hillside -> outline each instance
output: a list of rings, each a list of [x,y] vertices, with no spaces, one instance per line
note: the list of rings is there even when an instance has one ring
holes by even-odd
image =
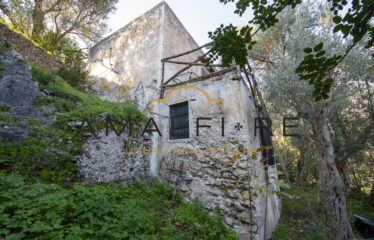
[[[197,235],[199,239],[237,239],[236,234],[225,226],[219,213],[211,215],[197,201],[190,203],[183,201],[179,193],[155,179],[139,174],[135,184],[129,184],[128,178],[118,179],[109,184],[96,184],[82,181],[86,178],[76,162],[88,158],[85,144],[94,138],[91,133],[76,134],[84,118],[90,119],[94,124],[93,128],[98,134],[97,146],[90,148],[90,154],[95,150],[100,153],[100,139],[105,137],[105,122],[102,117],[108,114],[114,119],[127,119],[131,116],[134,134],[139,134],[139,129],[145,122],[147,116],[131,104],[108,102],[75,89],[59,76],[24,60],[18,53],[13,50],[2,47],[1,53],[0,108],[0,135],[2,139],[0,143],[0,237],[8,239],[194,239]],[[105,178],[103,182],[111,180]],[[91,177],[102,176],[99,174]]]

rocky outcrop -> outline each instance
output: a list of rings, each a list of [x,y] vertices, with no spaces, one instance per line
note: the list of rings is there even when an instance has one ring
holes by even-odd
[[[149,154],[145,151],[146,147],[143,144],[139,135],[129,137],[128,131],[126,131],[118,137],[114,131],[108,131],[108,137],[105,132],[107,131],[103,130],[97,134],[97,138],[89,138],[83,146],[84,150],[84,154],[77,157],[77,161],[80,167],[79,171],[82,177],[90,182],[104,182],[108,183],[116,181],[119,181],[126,185],[134,183],[139,181],[141,177],[148,179],[149,175]],[[138,149],[142,154],[135,154],[126,149],[126,145],[128,149]]]
[[[93,120],[91,114],[89,117],[93,123],[95,134],[84,132],[87,124],[82,126],[82,122],[73,121],[76,117],[67,118],[62,120],[56,116],[67,115],[66,109],[61,109],[60,103],[69,100],[76,102],[78,98],[62,92],[57,92],[47,88],[40,91],[38,82],[33,81],[30,65],[25,62],[20,54],[13,50],[0,52],[1,69],[0,74],[0,141],[7,143],[21,143],[29,137],[46,130],[48,134],[42,139],[50,142],[44,147],[42,156],[38,156],[36,167],[40,171],[57,162],[61,165],[65,161],[71,161],[76,163],[79,177],[90,182],[108,182],[120,181],[125,185],[139,181],[142,175],[146,180],[152,179],[149,175],[149,154],[138,155],[125,153],[125,146],[145,149],[140,134],[141,130],[137,123],[132,123],[132,137],[127,129],[118,137],[113,129],[108,129],[108,136],[104,127],[108,113],[98,113]],[[82,137],[78,140],[73,135],[78,129],[82,127]],[[60,139],[52,139],[65,130],[65,134],[60,134]],[[66,127],[57,126],[56,119],[62,124]],[[80,103],[76,106],[84,108],[84,104]],[[39,104],[44,100],[47,104]]]
[[[62,162],[64,156],[78,152],[72,149],[74,138],[71,134],[81,127],[86,129],[86,125],[81,126],[82,122],[71,121],[66,123],[66,128],[56,128],[56,116],[66,114],[56,111],[58,99],[70,99],[77,102],[76,97],[48,89],[40,90],[38,83],[32,80],[31,66],[25,62],[20,54],[13,50],[0,52],[1,69],[0,74],[0,141],[7,143],[21,143],[29,137],[31,132],[38,132],[39,128],[48,129],[47,138],[53,138],[59,131],[66,131],[70,134],[65,140],[62,134],[60,139],[53,141],[43,150],[45,154],[37,160],[37,169],[41,170],[56,161]],[[127,185],[138,181],[142,176],[147,180],[152,179],[149,175],[149,154],[125,154],[125,147],[138,148],[143,152],[144,146],[140,134],[141,130],[137,123],[132,123],[132,137],[127,129],[118,137],[113,129],[108,129],[108,136],[102,126],[108,114],[104,112],[92,119],[96,134],[94,137],[91,133],[82,133],[84,141],[82,146],[83,154],[77,154],[71,160],[77,163],[79,176],[90,182],[109,182],[119,181]],[[49,104],[35,106],[36,100],[50,100]],[[96,126],[97,122],[101,127]],[[83,103],[78,106],[82,107]]]
[[[33,62],[39,66],[44,68],[50,71],[57,71],[61,66],[61,62],[54,56],[49,54],[41,48],[36,46],[29,40],[23,36],[11,30],[4,24],[0,23],[0,44],[6,46],[15,50],[22,55],[27,59]]]
[[[39,90],[37,82],[32,81],[31,68],[29,64],[25,63],[21,56],[15,50],[11,50],[0,53],[0,57],[2,61],[2,67],[3,71],[0,72],[1,77],[0,80],[0,104],[4,105],[9,109],[9,113],[7,115],[8,120],[1,123],[0,134],[4,142],[19,142],[23,140],[27,137],[29,130],[27,127],[27,122],[26,117],[39,116],[40,114],[33,104],[36,97],[43,95],[43,93]]]

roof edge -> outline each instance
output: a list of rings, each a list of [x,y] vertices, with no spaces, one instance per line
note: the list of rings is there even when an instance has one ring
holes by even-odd
[[[188,31],[184,25],[177,16],[171,8],[166,2],[167,1],[163,1],[159,3],[159,5],[162,4],[165,6],[165,10],[167,9],[173,16],[178,23],[182,28],[184,32],[186,32],[188,36],[192,39],[196,46],[198,47],[200,46],[192,36],[190,32]]]
[[[90,54],[103,42],[107,41],[117,35],[125,31],[131,25],[138,20],[142,18],[149,13],[156,10],[156,9],[160,8],[166,4],[166,6],[168,6],[166,2],[164,1],[163,1],[158,4],[145,12],[139,16],[132,20],[124,26],[119,29],[101,40],[94,45],[90,48],[89,53]]]
[[[114,37],[119,34],[125,31],[131,25],[138,20],[142,18],[149,13],[161,8],[164,7],[164,10],[167,10],[174,18],[181,27],[183,32],[187,32],[186,33],[191,40],[195,43],[196,47],[200,46],[192,36],[171,8],[166,2],[167,1],[162,1],[153,7],[136,18],[132,20],[127,24],[113,33],[106,37],[101,40],[90,48],[89,53],[90,56],[95,51],[98,46]],[[201,52],[203,52],[202,49]]]

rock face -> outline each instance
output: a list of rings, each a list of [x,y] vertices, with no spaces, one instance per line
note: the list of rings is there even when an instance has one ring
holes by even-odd
[[[32,80],[31,66],[25,62],[20,54],[13,50],[0,52],[1,67],[0,76],[0,137],[2,142],[21,143],[28,137],[30,132],[34,130],[40,125],[52,131],[48,133],[52,138],[55,130],[51,129],[58,113],[54,112],[56,109],[55,103],[48,105],[44,105],[37,108],[34,104],[37,97],[45,97],[49,99],[48,95],[56,96],[59,95],[67,97],[61,93],[46,89],[42,91],[39,88],[38,83]],[[75,156],[73,160],[78,163],[80,176],[91,182],[107,182],[120,181],[126,184],[131,184],[137,181],[143,176],[145,180],[149,180],[149,153],[144,149],[145,147],[139,134],[140,130],[138,126],[134,125],[133,134],[130,138],[127,128],[119,138],[112,129],[109,129],[107,137],[105,130],[99,131],[96,138],[90,134],[85,135],[86,140],[83,146],[84,154]],[[60,150],[58,144],[64,141],[62,138],[54,145],[49,146],[43,150],[49,156],[44,156],[38,160],[37,168],[42,169],[49,165],[52,161],[51,157],[56,159],[68,153],[64,150]],[[66,129],[75,131],[83,123],[71,121],[67,123]],[[141,148],[142,154],[126,154],[125,146],[133,148]],[[102,113],[97,116],[95,120],[99,122],[105,121],[107,113]],[[68,145],[72,146],[72,141],[69,136]],[[30,124],[30,119],[39,124]]]
[[[10,123],[3,123],[3,127],[0,130],[0,135],[5,142],[18,142],[23,140],[28,136],[28,131],[26,117],[38,117],[40,114],[32,103],[36,97],[44,95],[39,89],[37,82],[32,81],[31,68],[29,64],[25,63],[20,54],[13,50],[11,50],[0,53],[0,57],[2,60],[2,65],[3,71],[0,72],[1,77],[0,80],[0,103],[8,107],[9,111],[8,117],[16,120],[16,122]]]
[[[140,180],[141,176],[148,180],[149,170],[149,152],[143,144],[139,136],[128,137],[128,131],[124,132],[119,138],[114,131],[108,132],[108,137],[106,134],[105,129],[97,134],[97,138],[89,138],[83,146],[85,150],[84,155],[77,157],[80,168],[79,172],[85,179],[91,182],[104,182],[108,183],[116,181],[120,181],[126,185],[134,183]],[[126,146],[129,148],[138,149],[142,154],[136,154],[125,150]]]

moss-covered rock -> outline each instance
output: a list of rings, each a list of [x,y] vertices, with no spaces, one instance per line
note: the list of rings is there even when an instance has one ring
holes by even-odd
[[[82,122],[85,118],[91,120],[96,131],[102,131],[105,127],[105,120],[96,121],[97,116],[104,114],[110,114],[115,121],[116,129],[120,127],[121,119],[127,119],[131,117],[133,124],[134,132],[139,132],[138,128],[146,119],[146,115],[129,103],[117,103],[104,101],[95,96],[84,93],[72,87],[58,75],[47,71],[29,62],[19,61],[23,58],[12,50],[1,53],[5,69],[0,82],[0,133],[0,168],[18,172],[32,180],[50,183],[59,183],[65,185],[69,185],[78,179],[78,169],[77,158],[84,153],[83,144],[95,136],[84,134],[77,135],[77,129],[81,126],[70,123]]]

